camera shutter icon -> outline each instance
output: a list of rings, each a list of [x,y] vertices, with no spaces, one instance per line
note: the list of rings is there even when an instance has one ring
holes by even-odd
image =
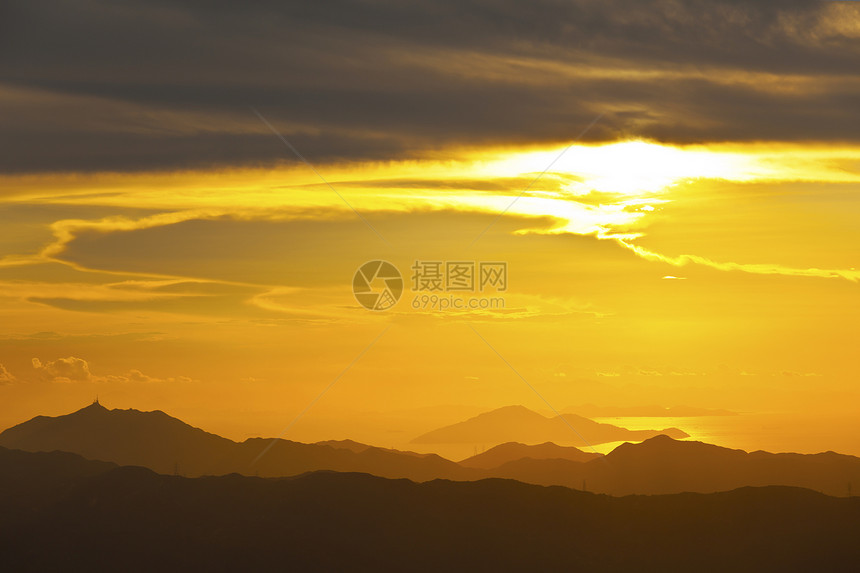
[[[399,300],[403,291],[403,279],[398,269],[391,262],[380,260],[364,262],[356,271],[353,280],[353,292],[357,302],[366,309],[376,311],[384,311],[394,306]]]

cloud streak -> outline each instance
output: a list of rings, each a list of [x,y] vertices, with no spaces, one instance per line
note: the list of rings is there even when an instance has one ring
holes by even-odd
[[[723,271],[738,271],[746,273],[764,275],[778,275],[796,277],[838,278],[845,279],[855,283],[860,279],[860,270],[847,269],[794,268],[776,264],[762,263],[752,264],[729,262],[718,262],[702,256],[685,254],[674,257],[660,254],[623,239],[616,239],[617,243],[643,259],[665,263],[677,267],[683,267],[689,264],[696,264]]]

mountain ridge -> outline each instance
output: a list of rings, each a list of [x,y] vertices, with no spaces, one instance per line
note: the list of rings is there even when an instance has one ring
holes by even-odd
[[[626,442],[604,456],[550,443],[533,445],[506,443],[458,463],[434,454],[421,454],[375,447],[348,440],[329,441],[307,444],[280,439],[251,438],[239,443],[191,426],[161,411],[111,410],[90,407],[57,418],[39,416],[0,433],[0,446],[31,451],[68,451],[95,460],[146,467],[161,474],[178,474],[190,476],[237,474],[268,477],[290,476],[318,470],[367,473],[388,478],[405,478],[418,482],[440,479],[471,481],[494,477],[547,486],[558,485],[614,495],[725,491],[744,486],[784,485],[808,488],[837,496],[845,496],[851,485],[860,483],[860,458],[833,453],[807,454],[756,452],[750,453],[695,441],[679,441],[661,434],[637,444]],[[255,458],[271,445],[267,454],[254,465]],[[533,414],[521,408],[520,414],[528,418]]]
[[[70,451],[91,459],[108,461],[123,465],[141,465],[162,474],[178,473],[191,476],[220,475],[237,472],[247,475],[282,476],[323,469],[339,471],[368,471],[384,477],[405,477],[421,481],[441,477],[454,479],[473,478],[475,473],[435,454],[406,453],[345,441],[310,444],[281,439],[253,438],[238,442],[196,428],[159,410],[148,412],[131,409],[108,409],[98,404],[93,404],[69,414],[52,417],[39,416],[0,432],[0,446],[35,451]],[[271,445],[269,451],[255,464],[254,459]]]
[[[287,478],[259,478],[237,475],[190,478],[157,474],[149,469],[91,462],[73,454],[19,452],[0,447],[0,536],[4,541],[3,564],[15,571],[74,570],[174,571],[279,569],[375,571],[386,570],[432,571],[449,570],[453,562],[460,570],[695,571],[852,571],[860,557],[860,498],[838,499],[802,489],[786,487],[741,488],[723,493],[616,497],[591,494],[562,487],[541,487],[499,478],[469,482],[392,480],[360,473],[314,472]],[[40,475],[45,481],[33,484],[30,477]]]
[[[525,458],[536,459],[566,459],[571,461],[584,462],[603,456],[602,454],[586,452],[572,446],[560,446],[552,442],[546,442],[542,444],[532,445],[523,444],[518,442],[507,442],[460,461],[462,466],[486,469],[497,468],[505,463]]]
[[[529,444],[538,444],[548,442],[583,447],[610,442],[630,440],[637,441],[665,433],[674,438],[686,438],[690,435],[677,428],[667,428],[660,430],[631,430],[609,424],[597,422],[575,414],[564,414],[554,417],[547,417],[519,405],[503,407],[477,415],[466,420],[429,431],[413,439],[411,443],[432,444],[470,443],[495,445],[510,442],[521,442]]]

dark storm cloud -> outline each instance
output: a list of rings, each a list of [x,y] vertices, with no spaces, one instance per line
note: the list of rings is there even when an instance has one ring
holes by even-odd
[[[606,115],[587,137],[593,141],[639,136],[674,142],[774,140],[858,140],[860,81],[855,77],[860,54],[856,22],[860,12],[850,3],[633,0],[376,2],[164,1],[113,3],[93,0],[78,2],[5,2],[0,15],[0,103],[4,109],[0,137],[0,171],[169,169],[260,164],[291,159],[247,108],[254,104],[313,161],[418,158],[424,151],[451,146],[569,141],[600,112]]]

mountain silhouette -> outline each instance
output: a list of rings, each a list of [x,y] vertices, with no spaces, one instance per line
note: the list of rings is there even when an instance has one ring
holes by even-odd
[[[198,469],[215,464],[235,443],[227,439],[191,426],[160,411],[143,412],[136,410],[109,410],[97,402],[70,414],[55,417],[39,416],[0,433],[0,446],[31,451],[47,451],[58,450],[76,453],[90,459],[110,461],[122,465],[138,465],[148,467],[159,473],[173,473],[178,470],[195,474]]]
[[[0,449],[0,536],[3,540],[2,568],[11,571],[237,571],[270,570],[313,571],[673,571],[814,571],[853,572],[860,561],[860,498],[840,499],[802,489],[781,487],[745,488],[723,493],[613,498],[559,487],[548,488],[495,479],[472,482],[390,480],[357,473],[315,472],[291,478],[259,478],[236,475],[194,478],[160,475],[143,468],[91,462],[66,453],[32,453]]]
[[[405,478],[422,482],[437,479],[472,481],[487,478],[506,478],[537,485],[585,488],[592,492],[616,495],[727,491],[741,487],[777,485],[803,487],[837,496],[845,496],[852,484],[860,484],[860,458],[830,452],[818,454],[774,454],[760,451],[749,453],[694,441],[678,441],[662,434],[638,443],[624,443],[605,456],[551,443],[532,445],[509,442],[457,463],[433,454],[422,454],[375,447],[350,440],[333,440],[312,444],[257,438],[238,443],[191,426],[160,411],[109,410],[96,403],[71,414],[54,417],[39,416],[0,433],[0,446],[29,451],[63,451],[123,466],[142,466],[159,473],[192,476],[239,474],[268,477],[291,476],[313,471],[361,472],[389,478]],[[531,419],[540,415],[523,408],[516,414]],[[254,460],[271,444],[269,451],[255,465]]]
[[[39,416],[0,433],[0,446],[30,451],[63,451],[75,453],[90,459],[109,461],[117,464],[142,466],[163,474],[179,473],[186,476],[219,475],[234,473],[265,476],[287,476],[318,470],[366,472],[385,477],[406,478],[422,481],[439,478],[458,479],[471,479],[479,476],[470,470],[434,454],[418,454],[368,446],[347,440],[307,444],[277,439],[265,456],[255,463],[255,459],[272,443],[272,439],[254,438],[238,443],[191,426],[160,411],[110,410],[96,403],[71,414],[54,417]]]
[[[618,495],[633,493],[646,493],[655,494],[682,491],[715,492],[746,486],[780,485],[804,487],[837,496],[845,496],[850,483],[860,484],[860,458],[829,452],[815,454],[771,453],[763,451],[747,452],[694,441],[677,441],[665,436],[659,436],[638,444],[623,444],[605,456],[611,469],[591,465],[589,480],[596,484],[605,483],[606,490]]]
[[[585,452],[574,447],[563,447],[550,442],[537,445],[528,445],[515,442],[510,442],[493,447],[486,451],[461,461],[460,465],[467,467],[487,469],[493,469],[509,462],[516,461],[526,458],[543,460],[548,459],[560,459],[578,462],[586,462],[601,456],[603,454]]]
[[[562,416],[549,418],[522,406],[508,406],[484,413],[464,421],[428,432],[412,440],[412,443],[435,444],[467,443],[493,445],[509,442],[520,442],[530,444],[553,442],[557,444],[573,444],[579,447],[617,441],[640,441],[661,434],[666,434],[674,438],[685,438],[690,436],[678,428],[669,428],[662,430],[633,430],[596,422],[587,418],[573,414],[563,414]]]
[[[695,441],[678,441],[666,436],[658,436],[637,444],[624,443],[604,457],[584,463],[562,459],[523,459],[511,461],[490,470],[494,476],[542,485],[561,485],[580,489],[584,481],[589,491],[619,496],[635,494],[666,494],[684,492],[712,493],[747,486],[783,485],[808,488],[835,496],[846,496],[850,485],[860,483],[860,458],[830,452],[815,454],[772,453],[760,451],[750,453]]]

